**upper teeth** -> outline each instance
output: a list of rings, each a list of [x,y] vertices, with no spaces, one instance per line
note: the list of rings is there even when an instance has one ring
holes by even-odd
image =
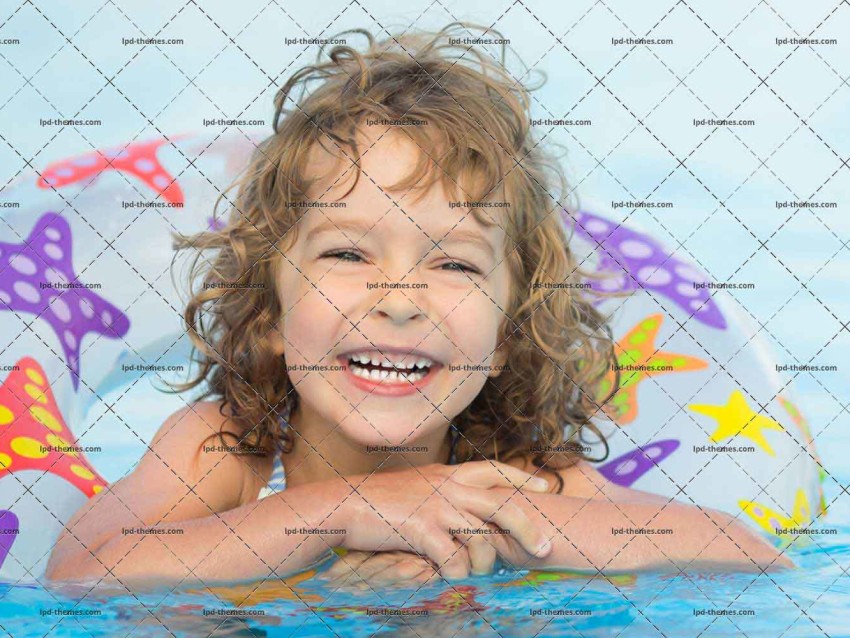
[[[363,352],[348,356],[350,361],[366,365],[380,366],[390,368],[411,370],[416,367],[421,368],[429,367],[433,365],[433,361],[427,358],[420,358],[417,360],[408,359],[403,356],[395,357],[397,360],[393,361],[388,357],[377,352]]]

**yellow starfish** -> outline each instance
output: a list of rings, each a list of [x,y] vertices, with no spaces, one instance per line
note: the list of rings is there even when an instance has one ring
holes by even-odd
[[[805,527],[812,523],[809,502],[803,489],[798,489],[795,498],[793,514],[789,517],[758,502],[739,500],[739,507],[765,531],[782,539],[782,545],[787,546],[793,540],[794,536],[784,531],[796,528]],[[808,540],[805,536],[796,537],[801,544],[806,544]]]
[[[742,393],[738,390],[734,390],[725,405],[696,404],[687,406],[692,410],[715,419],[719,425],[710,437],[710,441],[717,442],[740,435],[748,438],[769,454],[775,456],[774,452],[764,435],[763,430],[785,431],[783,427],[773,419],[753,412]]]

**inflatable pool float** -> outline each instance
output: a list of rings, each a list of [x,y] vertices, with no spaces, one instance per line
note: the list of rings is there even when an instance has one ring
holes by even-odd
[[[224,225],[214,212],[215,199],[227,189],[259,140],[237,132],[226,136],[192,135],[144,140],[98,151],[92,150],[43,166],[2,191],[0,213],[0,437],[0,582],[32,581],[43,574],[53,543],[71,516],[89,498],[109,486],[101,468],[116,445],[99,430],[82,428],[95,410],[105,411],[104,396],[135,385],[155,367],[188,362],[188,344],[182,336],[181,300],[170,279],[171,231],[187,234]],[[704,286],[707,277],[689,255],[670,251],[645,230],[594,211],[565,215],[576,251],[594,289],[607,293],[598,307],[610,316],[618,345],[619,387],[607,408],[606,433],[612,451],[599,469],[612,482],[731,512],[770,536],[786,527],[804,526],[823,513],[822,470],[810,430],[746,313],[727,293]]]
[[[593,271],[586,283],[603,294],[596,306],[609,318],[615,334],[619,384],[604,410],[612,421],[601,428],[610,448],[609,459],[597,468],[609,481],[737,515],[785,545],[795,537],[783,530],[804,527],[827,512],[822,486],[825,475],[808,424],[794,403],[786,380],[782,379],[752,317],[729,294],[708,285],[708,276],[685,255],[677,254],[643,231],[594,213],[583,211],[564,218],[574,234],[571,243],[585,269]],[[616,381],[613,370],[600,392],[606,396]]]

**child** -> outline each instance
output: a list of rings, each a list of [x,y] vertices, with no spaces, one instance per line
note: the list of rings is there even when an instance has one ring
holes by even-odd
[[[198,375],[181,389],[204,385],[204,398],[168,418],[136,469],[78,511],[54,550],[47,573],[53,579],[92,578],[208,583],[284,576],[312,565],[337,547],[350,550],[333,575],[353,570],[385,582],[429,578],[435,568],[446,579],[490,572],[497,556],[520,568],[608,571],[719,565],[756,570],[790,563],[730,516],[609,484],[583,459],[578,442],[602,415],[597,388],[614,356],[603,319],[582,291],[538,284],[580,281],[560,217],[565,184],[558,164],[543,154],[529,127],[529,94],[498,64],[477,49],[450,46],[446,39],[468,35],[465,25],[453,25],[436,34],[369,42],[366,53],[336,45],[326,61],[297,71],[276,96],[274,133],[256,150],[225,228],[182,239],[177,247],[192,250],[192,294],[184,316],[200,357]],[[670,529],[669,534],[614,535],[613,528]]]

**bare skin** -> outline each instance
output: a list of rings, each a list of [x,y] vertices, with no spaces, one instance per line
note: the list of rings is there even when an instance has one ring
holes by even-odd
[[[296,486],[277,496],[256,501],[257,493],[271,472],[271,459],[202,452],[194,460],[182,450],[198,448],[213,424],[229,429],[214,403],[203,403],[165,424],[135,472],[91,500],[74,517],[52,553],[46,577],[57,580],[116,580],[125,586],[158,583],[230,582],[288,575],[302,570],[328,554],[329,548],[337,546],[353,550],[332,576],[360,571],[375,582],[429,579],[436,574],[455,579],[491,571],[497,554],[519,568],[619,571],[647,568],[716,567],[756,570],[773,566],[790,566],[790,562],[732,517],[609,484],[584,463],[564,471],[565,494],[536,493],[531,474],[505,464],[466,464],[460,467],[435,464],[400,471],[382,472]],[[639,537],[611,536],[608,529],[643,526],[673,529],[670,536]],[[481,528],[484,522],[511,532],[507,535],[479,535],[458,539],[449,528]],[[157,530],[182,529],[182,534],[135,535],[121,533],[129,527],[149,527]],[[322,529],[326,534],[281,533],[301,527]],[[544,537],[551,539],[551,549],[537,551]],[[154,492],[138,488],[151,483],[162,487]],[[373,559],[372,552],[393,552]]]
[[[687,505],[650,493],[621,487],[609,482],[588,463],[582,462],[558,472],[565,484],[560,495],[522,495],[512,500],[543,528],[548,530],[554,549],[545,559],[539,559],[522,550],[509,535],[483,535],[499,556],[518,569],[567,569],[584,570],[591,574],[650,569],[675,570],[692,568],[755,571],[793,567],[793,563],[741,523],[721,512]],[[406,551],[378,552],[348,551],[320,576],[334,589],[351,590],[369,590],[377,587],[398,586],[416,587],[439,580],[439,570],[426,558]],[[673,534],[650,536],[612,536],[606,524],[615,527],[641,527],[672,529]],[[549,509],[546,500],[556,503],[564,497],[585,502],[586,506],[569,515],[548,516]],[[510,465],[535,473],[531,459],[515,459]],[[494,565],[490,564],[477,573],[490,573]],[[598,512],[604,513],[600,520],[591,518]],[[538,476],[553,473],[537,471]]]

